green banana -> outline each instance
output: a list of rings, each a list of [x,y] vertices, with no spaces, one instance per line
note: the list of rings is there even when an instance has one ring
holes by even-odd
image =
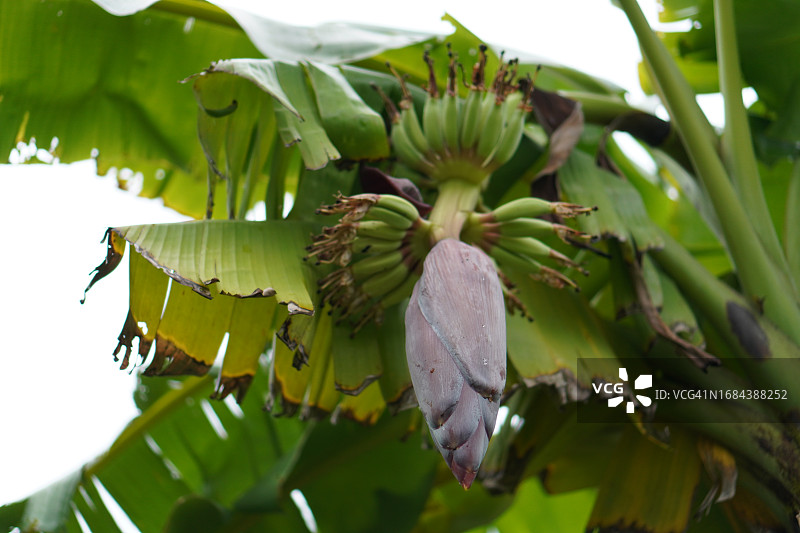
[[[470,90],[463,108],[463,117],[459,138],[461,150],[464,152],[472,150],[478,138],[480,131],[479,127],[481,118],[481,101],[482,93],[476,89]]]
[[[413,102],[408,102],[407,107],[400,114],[400,125],[405,131],[408,137],[414,146],[420,152],[424,155],[428,154],[431,148],[424,134],[414,107]]]
[[[411,202],[399,196],[388,194],[381,194],[378,199],[375,206],[384,208],[393,211],[402,215],[406,218],[412,221],[417,221],[420,217],[418,210]]]
[[[491,159],[483,162],[484,167],[491,161],[495,163],[499,166],[507,162],[513,155],[516,151],[520,143],[524,130],[526,112],[522,109],[516,108],[509,118],[508,123],[499,142],[496,147]]]
[[[442,126],[441,99],[432,96],[428,96],[425,102],[423,110],[423,131],[430,147],[435,153],[442,153],[444,146],[444,140]]]
[[[395,154],[399,161],[411,168],[428,174],[433,167],[422,152],[420,152],[408,136],[408,134],[402,124],[398,123],[392,128],[391,135],[391,139]]]
[[[405,280],[409,273],[408,267],[404,262],[400,262],[391,268],[377,273],[372,276],[361,284],[360,288],[362,292],[371,297],[380,297],[396,288]]]
[[[355,280],[362,280],[378,273],[392,268],[403,261],[404,256],[404,252],[398,249],[391,252],[369,256],[358,261],[350,265],[350,269]]]
[[[375,220],[359,221],[353,224],[357,231],[357,235],[365,237],[370,237],[392,241],[402,241],[406,235],[407,231],[403,229],[395,228],[382,221]]]
[[[545,220],[537,218],[517,218],[499,224],[496,231],[501,235],[509,237],[525,237],[544,238],[554,234],[563,241],[569,243],[568,238],[579,239],[589,239],[590,236],[572,228],[559,224],[555,224]]]
[[[502,247],[511,252],[533,258],[549,258],[563,265],[575,268],[579,266],[568,257],[546,245],[537,239],[530,237],[512,237],[500,236],[495,244]]]
[[[381,306],[385,309],[401,302],[408,298],[411,294],[414,286],[419,278],[419,276],[413,273],[409,273],[408,277],[393,289],[384,295],[380,300]]]
[[[382,221],[394,228],[406,230],[413,226],[414,220],[408,218],[402,214],[386,208],[378,206],[372,206],[365,214],[362,220],[377,220]]]
[[[455,94],[448,93],[443,97],[442,110],[442,114],[443,136],[446,148],[453,157],[460,153],[459,140],[459,120],[458,99]]]
[[[500,147],[504,145],[504,140],[508,139],[504,147],[505,155],[505,162],[513,155],[522,133],[522,124],[515,124],[517,129],[510,132],[512,120],[522,112],[519,108],[522,98],[521,93],[513,93],[508,95],[500,106],[502,113],[502,124],[499,135],[495,141],[494,145],[488,148],[489,151],[485,155],[481,153],[480,142],[478,152],[483,159],[481,166],[486,167],[493,161]],[[522,120],[524,123],[524,114]],[[489,133],[491,136],[491,129]]]
[[[356,236],[351,245],[352,251],[358,253],[384,253],[396,250],[402,245],[402,241],[388,240],[377,238],[361,236]]]
[[[496,260],[501,267],[505,266],[517,269],[527,273],[537,280],[548,284],[556,288],[562,288],[567,285],[577,288],[575,282],[556,270],[544,266],[529,257],[519,255],[500,246],[495,245],[490,248],[487,253]]]
[[[511,237],[528,237],[541,238],[554,234],[553,223],[539,218],[517,218],[498,224],[497,231],[500,235]]]
[[[492,155],[496,148],[505,128],[504,111],[504,105],[497,103],[493,103],[493,105],[484,119],[479,136],[476,152],[481,161],[490,160]]]
[[[504,222],[518,218],[533,218],[550,214],[554,214],[566,218],[577,216],[578,214],[587,213],[597,208],[584,207],[579,205],[560,202],[549,202],[540,198],[528,197],[514,200],[496,208],[491,214],[491,220],[498,222]]]

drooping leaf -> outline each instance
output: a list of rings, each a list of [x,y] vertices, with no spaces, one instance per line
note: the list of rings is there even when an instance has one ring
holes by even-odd
[[[213,196],[209,196],[206,211],[206,218],[211,218],[216,208],[217,218],[242,219],[255,202],[264,198],[266,187],[262,170],[268,157],[277,149],[272,141],[276,134],[272,98],[264,90],[242,78],[231,75],[207,73],[196,78],[193,86],[198,105],[198,135],[209,166],[209,177],[212,181],[210,192],[215,192],[214,181],[218,179],[225,182],[225,203],[215,202]]]
[[[308,63],[307,72],[313,88],[322,124],[344,158],[359,160],[363,159],[370,160],[386,158],[389,154],[388,138],[382,117],[365,104],[337,68],[321,64]]]
[[[384,28],[371,25],[339,22],[322,24],[315,27],[301,27],[289,25],[265,18],[229,1],[217,0],[213,2],[225,9],[245,31],[255,45],[265,56],[284,61],[298,61],[311,60],[331,64],[350,62],[374,56],[385,50],[407,47],[431,38],[429,33],[391,28]]]
[[[276,296],[279,302],[287,305],[291,313],[312,313],[313,307],[308,286],[309,280],[304,268],[298,268],[304,255],[303,246],[308,229],[304,224],[278,221],[270,222],[224,221],[198,221],[185,223],[122,227],[112,230],[124,237],[155,266],[179,283],[187,285],[199,294],[208,297],[211,293],[209,286],[214,284],[219,293],[239,297]]]
[[[281,414],[292,416],[299,411],[300,418],[321,418],[331,414],[352,418],[362,423],[373,424],[386,407],[380,388],[375,382],[383,372],[382,362],[375,336],[370,334],[375,326],[369,326],[357,335],[351,337],[351,328],[344,324],[335,324],[331,315],[325,310],[310,317],[295,314],[286,320],[277,334],[281,342],[277,343],[271,369],[272,385],[269,407],[281,406]]]

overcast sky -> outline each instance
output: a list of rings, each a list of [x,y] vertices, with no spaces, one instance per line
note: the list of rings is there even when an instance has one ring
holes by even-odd
[[[89,161],[69,166],[0,166],[0,223],[4,239],[0,275],[4,283],[3,298],[4,319],[0,320],[0,414],[3,430],[0,464],[0,505],[23,497],[76,469],[104,450],[135,413],[131,397],[135,376],[119,370],[111,355],[127,312],[127,262],[90,292],[86,305],[79,304],[91,270],[104,259],[105,247],[99,242],[107,226],[177,221],[183,219],[155,201],[140,199],[116,189],[113,177],[97,178]],[[269,2],[269,16],[285,22],[308,25],[331,21],[349,21],[445,33],[451,28],[439,19],[446,11],[487,42],[538,55],[613,81],[636,94],[635,101],[641,102],[636,69],[640,55],[632,32],[621,12],[604,0],[529,1],[525,3],[420,1],[407,0],[392,3],[341,1],[333,2]],[[651,21],[655,16],[655,0],[641,1]],[[246,1],[229,2],[244,6]]]

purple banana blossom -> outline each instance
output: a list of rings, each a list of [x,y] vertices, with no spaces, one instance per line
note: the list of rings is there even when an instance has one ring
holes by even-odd
[[[418,403],[429,427],[434,442],[457,479],[465,489],[470,487],[476,476],[492,435],[506,378],[506,332],[504,299],[500,282],[492,262],[483,252],[458,240],[446,239],[437,243],[425,260],[422,276],[415,286],[405,315],[407,360]]]

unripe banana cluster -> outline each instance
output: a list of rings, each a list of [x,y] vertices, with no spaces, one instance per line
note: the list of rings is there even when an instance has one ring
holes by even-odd
[[[316,258],[318,264],[335,264],[340,267],[321,279],[319,283],[323,304],[328,305],[338,314],[338,320],[353,320],[355,333],[369,321],[381,322],[384,308],[401,302],[409,296],[418,277],[417,269],[429,246],[427,236],[429,223],[421,218],[415,206],[405,199],[394,195],[363,194],[349,197],[339,196],[334,204],[317,209],[318,214],[338,214],[342,217],[336,226],[323,228],[323,233],[314,237],[313,244],[307,247],[308,258]]]
[[[502,205],[492,212],[482,214],[472,213],[465,224],[461,237],[478,246],[493,258],[501,268],[508,267],[530,273],[533,278],[558,288],[568,286],[577,287],[574,281],[560,272],[541,264],[541,260],[549,259],[560,265],[575,269],[583,274],[587,273],[571,259],[540,241],[554,234],[565,242],[572,244],[588,240],[592,237],[567,226],[539,218],[546,215],[554,215],[560,218],[568,218],[592,211],[594,209],[561,202],[550,202],[537,198],[521,198]]]
[[[447,87],[443,95],[439,94],[432,60],[426,52],[425,59],[429,69],[428,93],[420,121],[405,82],[398,74],[404,94],[398,110],[391,101],[384,97],[392,121],[391,140],[397,159],[407,166],[437,181],[455,178],[481,184],[495,170],[508,161],[516,151],[523,134],[526,116],[532,108],[529,103],[533,88],[531,77],[517,79],[517,61],[502,62],[490,87],[485,85],[486,47],[481,46],[479,62],[474,65],[467,98],[458,97],[456,78],[456,58],[450,53]]]

